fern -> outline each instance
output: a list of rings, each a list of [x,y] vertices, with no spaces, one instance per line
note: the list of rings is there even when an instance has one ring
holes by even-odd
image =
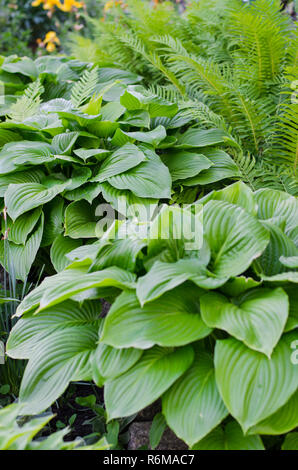
[[[25,90],[23,94],[10,108],[8,114],[9,119],[16,121],[21,122],[37,113],[41,100],[41,95],[44,91],[44,88],[41,83],[40,79],[38,79],[31,83]]]
[[[98,82],[98,67],[94,67],[93,69],[85,71],[79,81],[72,87],[71,94],[71,100],[74,108],[79,108],[87,99],[91,97]]]

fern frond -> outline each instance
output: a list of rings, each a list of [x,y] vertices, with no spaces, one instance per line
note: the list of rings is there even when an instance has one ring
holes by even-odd
[[[74,108],[78,108],[89,98],[93,95],[96,86],[98,82],[98,67],[94,67],[94,68],[90,70],[86,70],[78,82],[74,84],[72,88],[71,95],[71,100]]]
[[[20,122],[34,115],[38,111],[41,100],[40,97],[44,91],[44,87],[41,83],[40,79],[37,79],[28,86],[25,90],[23,94],[10,108],[8,114],[8,118],[12,120]]]

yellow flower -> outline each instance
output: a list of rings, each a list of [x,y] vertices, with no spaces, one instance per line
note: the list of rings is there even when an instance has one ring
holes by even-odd
[[[57,5],[59,9],[65,12],[70,12],[74,7],[77,8],[81,8],[84,6],[84,2],[73,0],[64,0],[64,1],[63,5],[59,0],[59,5]]]
[[[35,7],[36,7],[40,6],[43,2],[43,0],[34,0],[31,5]]]
[[[46,35],[44,41],[45,44],[52,43],[60,45],[60,41],[58,37],[57,36],[55,31],[49,31]]]
[[[119,5],[122,6],[123,6],[123,1],[121,0],[108,0],[105,5],[104,7],[104,11],[106,12],[108,11],[115,6]]]
[[[66,12],[70,12],[73,8],[81,8],[85,5],[83,1],[71,0],[64,0],[63,3],[59,0],[35,0],[32,2],[32,6],[36,6],[36,7],[42,4],[43,4],[43,8],[46,10],[52,10],[56,7],[57,7],[62,11]]]
[[[49,43],[46,45],[46,49],[48,52],[52,52],[56,50],[56,45],[53,43]]]

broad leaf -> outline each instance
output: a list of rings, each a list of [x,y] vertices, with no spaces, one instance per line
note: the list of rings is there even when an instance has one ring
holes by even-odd
[[[109,420],[120,417],[129,416],[139,411],[152,403],[158,398],[186,371],[193,361],[194,353],[190,346],[177,349],[155,347],[145,352],[139,361],[131,368],[119,377],[107,382],[105,386],[105,403]]]

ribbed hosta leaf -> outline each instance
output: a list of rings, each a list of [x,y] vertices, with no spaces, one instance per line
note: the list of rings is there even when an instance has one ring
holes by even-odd
[[[40,413],[50,406],[66,389],[70,381],[86,380],[90,380],[92,372],[89,359],[92,352],[96,348],[97,334],[97,327],[89,325],[80,325],[80,327],[74,326],[68,329],[57,330],[42,341],[35,350],[33,355],[30,359],[24,373],[21,385],[19,398],[20,403],[24,404],[23,413],[28,414]]]
[[[9,173],[15,170],[21,170],[29,165],[38,165],[52,161],[52,147],[48,144],[44,142],[30,141],[22,141],[20,142],[12,142],[5,145],[0,153],[0,173],[2,174]]]
[[[286,404],[282,407],[275,413],[266,419],[262,421],[255,426],[250,429],[249,433],[254,434],[270,434],[268,435],[284,434],[294,429],[298,426],[298,392],[295,392]]]
[[[203,154],[185,151],[176,151],[167,153],[162,156],[162,160],[169,169],[173,181],[193,177],[200,173],[202,170],[207,169],[214,164],[206,157]]]
[[[68,183],[62,181],[49,188],[41,184],[36,183],[12,184],[10,185],[5,194],[5,202],[9,216],[14,220],[22,214],[29,211],[50,201],[67,187]]]
[[[106,318],[101,339],[103,343],[116,347],[134,347],[142,349],[147,349],[155,344],[163,346],[181,346],[202,338],[208,335],[212,331],[204,323],[201,318],[199,310],[199,298],[202,292],[201,290],[194,286],[184,286],[165,294],[157,300],[149,303],[142,308],[134,292],[123,292],[117,299],[112,306]]]
[[[244,342],[248,347],[266,354],[269,358],[283,331],[288,317],[289,304],[287,294],[280,288],[275,289],[255,289],[244,294],[231,302],[224,296],[219,293],[211,292],[205,295],[200,298],[200,304],[202,317],[204,321],[209,327],[223,329],[236,338]]]
[[[263,252],[269,241],[269,235],[267,231],[258,220],[241,208],[222,201],[209,201],[204,207],[204,233],[207,241],[211,249],[212,257],[211,270],[217,277],[232,276],[236,276],[242,273],[250,266],[251,262]]]
[[[5,192],[10,184],[32,183],[40,183],[44,177],[44,173],[39,169],[35,169],[33,168],[29,170],[20,171],[8,174],[0,174],[0,197],[4,197]]]
[[[212,357],[203,352],[197,354],[193,364],[187,371],[164,395],[162,401],[163,414],[164,414],[168,424],[179,438],[183,439],[190,447],[200,440],[222,421],[229,414],[219,394],[215,380],[215,375]]]
[[[106,157],[97,174],[93,177],[91,181],[96,182],[102,182],[113,176],[123,173],[135,167],[143,161],[145,160],[145,156],[143,152],[139,150],[137,146],[127,143],[121,147],[112,154],[110,156]]]
[[[105,403],[109,420],[120,417],[129,416],[139,411],[155,401],[159,397],[186,371],[193,361],[194,355],[193,349],[189,346],[177,349],[155,347],[145,352],[139,361],[125,373],[114,379],[107,382],[105,386]]]
[[[192,447],[193,450],[265,450],[261,438],[258,436],[244,436],[242,431],[238,423],[234,422],[229,422],[225,427],[225,429],[218,427],[202,440]]]
[[[225,133],[218,129],[207,129],[209,130],[195,129],[191,128],[182,134],[177,136],[179,137],[175,146],[178,148],[187,148],[204,147],[221,143],[225,140],[224,139]]]
[[[281,273],[286,271],[290,269],[282,264],[280,260],[281,255],[288,257],[295,257],[298,253],[298,249],[295,244],[293,240],[286,235],[283,230],[269,221],[262,222],[270,234],[270,241],[266,248],[260,257],[255,263],[255,267],[257,271],[268,276],[273,276]]]
[[[57,304],[81,292],[97,287],[116,287],[121,289],[126,288],[131,289],[135,287],[134,281],[135,275],[117,267],[111,267],[98,272],[92,273],[86,272],[89,267],[84,265],[73,269],[68,268],[53,276],[45,278],[43,282],[26,296],[19,306],[16,315],[19,316],[32,310],[37,308],[40,303],[40,312],[49,306]]]
[[[122,131],[124,135],[125,135],[131,139],[141,142],[147,143],[152,145],[155,147],[163,140],[166,138],[166,131],[164,127],[161,125],[150,131],[144,132],[138,131],[130,132],[126,132]]]
[[[42,214],[34,231],[29,237],[24,245],[16,244],[7,240],[0,240],[0,261],[2,265],[11,276],[12,277],[26,282],[27,277],[37,254],[41,242],[43,230],[44,220],[43,214]]]
[[[13,224],[9,219],[8,224],[8,240],[16,244],[22,244],[24,245],[26,241],[28,236],[34,228],[40,217],[41,212],[42,208],[38,208],[28,213],[24,214],[17,218]]]
[[[72,262],[66,257],[66,254],[78,247],[82,244],[80,240],[75,240],[71,238],[66,237],[61,234],[57,236],[52,245],[50,253],[51,261],[56,271],[59,272],[63,270],[67,266]]]
[[[9,337],[7,344],[7,352],[9,356],[18,359],[27,359],[34,355],[35,347],[39,348],[42,341],[54,332],[68,330],[73,327],[79,327],[85,325],[90,325],[91,330],[95,325],[97,329],[102,321],[100,318],[101,306],[100,302],[85,302],[81,305],[71,300],[68,300],[56,306],[48,308],[41,312],[36,316],[27,316],[20,319],[13,328]]]
[[[225,152],[221,150],[217,149],[205,149],[201,151],[211,162],[213,165],[208,169],[201,171],[197,176],[184,180],[183,181],[183,185],[190,186],[209,184],[226,178],[237,177],[241,176],[239,170],[237,166],[231,157]]]
[[[292,333],[288,333],[281,338],[270,359],[260,353],[248,348],[239,341],[232,339],[217,341],[215,352],[215,367],[217,384],[221,395],[228,409],[241,425],[245,432],[273,414],[287,402],[298,386],[298,370],[291,360],[292,350],[290,346],[296,335]]]
[[[241,181],[228,186],[221,190],[213,191],[208,194],[202,199],[201,198],[200,203],[204,204],[210,200],[219,200],[227,202],[231,204],[237,205],[245,209],[246,211],[255,216],[257,215],[258,207],[254,194],[247,184],[245,184]]]
[[[220,286],[225,283],[226,278],[221,279],[214,277],[208,277],[208,272],[203,264],[197,259],[181,259],[175,263],[165,263],[157,261],[145,276],[139,277],[137,285],[137,295],[141,305],[156,299],[160,297],[161,295],[188,280],[192,281],[200,287],[212,289]]]
[[[68,205],[65,211],[65,235],[75,239],[84,238],[92,238],[96,237],[96,224],[95,211],[87,201],[82,200],[80,201],[76,201]]]
[[[141,149],[149,159],[136,167],[122,174],[109,178],[108,182],[117,189],[129,189],[136,195],[143,198],[170,198],[171,192],[171,177],[168,168],[163,164],[158,156],[152,151],[141,146]]]
[[[61,155],[66,154],[70,154],[73,147],[80,134],[80,132],[67,132],[56,135],[53,139],[52,144],[55,154],[59,154]]]
[[[289,300],[289,314],[286,326],[285,327],[285,331],[289,331],[293,330],[298,327],[298,306],[297,285],[296,287],[294,283],[292,284],[286,284],[284,285],[284,289],[288,296]]]
[[[123,349],[116,349],[102,343],[100,343],[97,347],[91,359],[93,380],[98,386],[102,386],[107,380],[115,378],[124,373],[134,365],[139,360],[143,353],[142,350],[133,348]]]
[[[281,256],[279,259],[282,264],[288,268],[294,268],[294,269],[298,268],[298,256]]]
[[[272,189],[267,188],[265,189],[261,189],[255,192],[255,196],[258,204],[258,217],[263,220],[270,219],[274,220],[280,218],[286,220],[286,231],[290,230],[297,225],[298,213],[298,202],[296,198],[284,192]]]
[[[43,207],[43,210],[45,217],[44,231],[41,246],[47,246],[51,244],[55,239],[57,235],[62,233],[64,229],[63,225],[64,219],[64,201],[61,196],[57,196],[51,201]]]

